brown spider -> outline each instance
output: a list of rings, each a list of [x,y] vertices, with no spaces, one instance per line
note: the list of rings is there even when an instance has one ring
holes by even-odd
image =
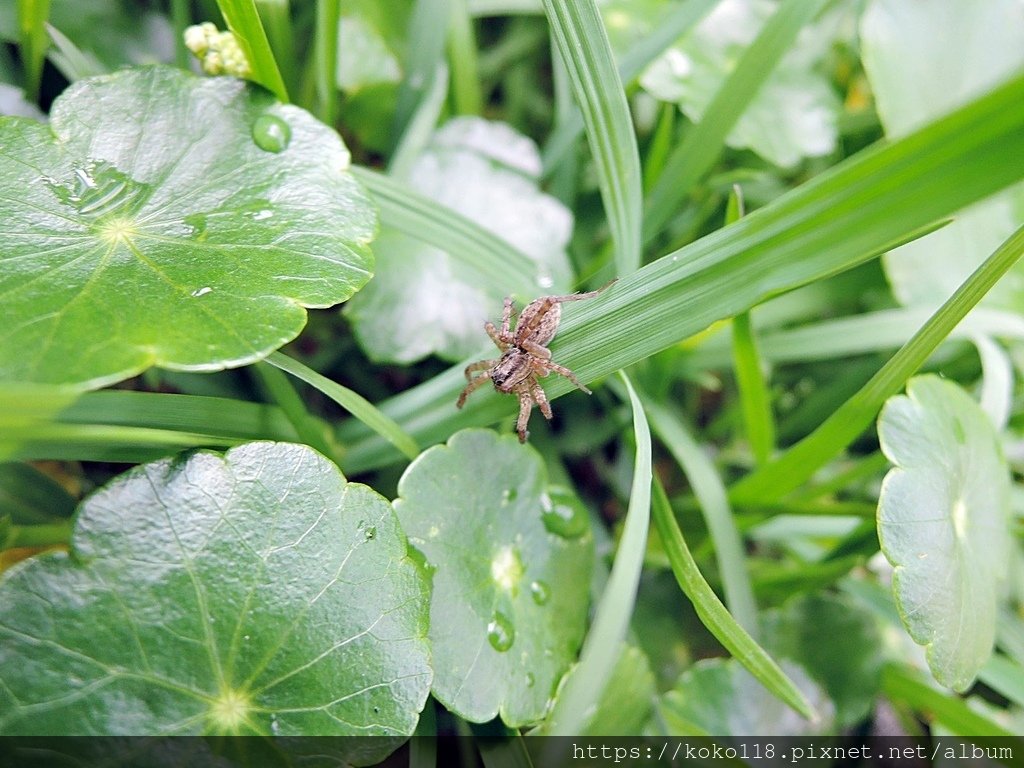
[[[510,297],[505,298],[500,332],[491,321],[485,322],[485,331],[503,353],[499,359],[482,360],[471,364],[464,371],[469,382],[458,398],[457,407],[462,408],[468,396],[490,379],[499,392],[518,394],[520,409],[516,427],[521,442],[525,442],[528,436],[527,425],[534,402],[538,405],[545,418],[551,420],[552,414],[551,407],[538,381],[538,376],[546,376],[554,372],[566,377],[579,389],[590,395],[590,390],[580,382],[571,370],[552,361],[550,351],[547,347],[556,334],[561,318],[561,303],[594,297],[611,285],[610,283],[597,290],[578,294],[541,297],[528,304],[519,315],[514,332],[510,328],[514,300]]]

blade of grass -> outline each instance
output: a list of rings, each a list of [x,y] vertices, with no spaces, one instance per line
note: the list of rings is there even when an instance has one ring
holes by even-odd
[[[670,505],[660,482],[655,482],[652,507],[653,518],[680,588],[692,603],[702,623],[742,665],[774,695],[804,717],[814,719],[814,710],[801,692],[772,659],[733,618],[703,577],[690,552],[672,513]]]
[[[583,115],[587,138],[596,167],[601,194],[615,247],[616,270],[620,276],[634,272],[640,266],[640,224],[642,195],[639,156],[628,105],[602,21],[593,0],[543,0],[552,34],[569,75],[577,101]]]
[[[650,433],[643,407],[627,376],[620,374],[630,400],[633,415],[636,456],[627,515],[610,576],[597,606],[578,663],[564,683],[544,727],[545,734],[557,736],[575,735],[582,732],[592,712],[596,708],[617,660],[631,620],[645,552],[649,527],[652,473]]]
[[[550,347],[555,360],[573,370],[584,384],[641,360],[772,297],[853,267],[887,250],[892,242],[1024,178],[1024,109],[1024,75],[901,140],[869,148],[731,225],[665,256],[624,277],[597,298],[566,306],[559,332]],[[513,400],[483,391],[459,413],[453,405],[464,384],[463,363],[384,403],[383,410],[406,427],[422,446],[442,441],[457,427],[490,423],[513,411]],[[392,452],[352,423],[339,432],[354,447],[346,457],[353,471],[396,459]],[[550,399],[569,392],[573,385],[560,379],[544,383]]]
[[[482,111],[483,98],[481,92],[477,61],[477,46],[472,18],[469,14],[465,0],[450,0],[452,11],[451,25],[448,43],[454,112],[460,115],[479,115]]]
[[[754,41],[743,54],[735,68],[717,92],[698,123],[691,128],[669,157],[648,199],[643,221],[644,243],[650,242],[673,216],[694,185],[717,162],[730,132],[793,43],[802,28],[818,14],[828,0],[784,0]]]
[[[320,427],[310,413],[289,380],[281,370],[266,363],[261,362],[253,367],[253,371],[266,394],[277,404],[294,429],[302,442],[318,451],[326,457],[336,460],[337,458]]]
[[[391,157],[388,167],[388,173],[392,178],[403,180],[408,177],[412,163],[428,144],[433,134],[445,105],[449,87],[448,68],[443,62],[439,62],[433,75],[429,89],[424,93]]]
[[[709,531],[728,606],[738,623],[754,638],[759,634],[757,608],[745,559],[743,544],[728,501],[724,484],[710,459],[675,414],[650,398],[645,398],[654,432],[673,456],[687,478]]]
[[[175,65],[182,69],[188,69],[192,57],[184,44],[184,31],[191,23],[190,15],[191,11],[189,0],[170,0],[170,15],[174,38],[175,58]]]
[[[252,69],[252,80],[264,86],[285,103],[289,100],[286,88],[272,51],[254,0],[216,0],[230,31],[234,34]]]
[[[338,91],[336,83],[340,5],[340,0],[319,0],[315,3],[316,13],[314,46],[316,94],[316,106],[315,113],[319,119],[329,125],[333,125],[337,113]]]
[[[38,99],[44,61],[48,42],[46,28],[50,10],[50,0],[17,0],[18,37],[20,54],[24,70],[24,82],[23,89],[26,100],[34,102]]]
[[[1014,735],[989,719],[971,709],[963,699],[937,691],[921,680],[919,675],[891,662],[882,669],[882,690],[890,700],[904,703],[917,711],[929,715],[928,720],[935,719],[958,735],[978,737],[1008,737]]]
[[[993,654],[979,673],[979,680],[1018,706],[1024,706],[1024,669],[1018,664],[1001,654]]]
[[[38,423],[6,429],[0,435],[0,460],[81,460],[126,463],[143,463],[181,450],[204,447],[221,449],[240,444],[246,441],[218,434],[92,424]]]
[[[438,64],[443,63],[445,43],[451,19],[451,9],[449,0],[416,0],[409,18],[407,40],[407,53],[404,63],[404,76],[400,84],[392,124],[393,148],[398,146],[423,96],[430,91]]]
[[[382,225],[394,228],[444,250],[464,268],[478,276],[486,286],[497,288],[499,292],[531,295],[537,286],[535,267],[531,259],[506,241],[452,210],[422,196],[404,185],[378,173],[353,165],[352,172],[373,196],[379,208]]]
[[[48,54],[51,62],[69,82],[73,82],[90,77],[109,73],[107,68],[92,54],[82,51],[73,42],[57,29],[48,23],[46,28],[54,47]]]
[[[320,391],[398,449],[410,460],[418,455],[419,449],[414,440],[407,434],[391,419],[382,413],[371,403],[360,395],[332,381],[280,352],[275,352],[266,358],[266,362],[305,382]]]
[[[719,0],[688,0],[677,5],[657,26],[655,30],[632,46],[622,57],[617,69],[623,83],[631,83],[674,42],[684,35],[706,15]],[[545,177],[556,168],[584,130],[583,115],[575,108],[572,115],[556,127],[546,142],[542,156]]]
[[[257,0],[257,9],[264,26],[273,55],[289,93],[297,93],[299,88],[298,75],[298,63],[294,53],[294,33],[291,21],[289,0]]]
[[[750,312],[739,313],[733,320],[733,361],[745,430],[756,464],[763,464],[771,457],[775,442],[775,431],[770,402],[770,395],[752,326]],[[727,204],[726,225],[733,223],[744,215],[744,203],[740,185],[734,185]]]
[[[815,472],[842,451],[871,424],[887,398],[897,393],[965,316],[1024,253],[1024,225],[990,256],[896,354],[852,397],[841,406],[812,433],[790,448],[780,457],[737,482],[730,490],[730,499],[736,504],[761,503],[778,499],[810,478]]]

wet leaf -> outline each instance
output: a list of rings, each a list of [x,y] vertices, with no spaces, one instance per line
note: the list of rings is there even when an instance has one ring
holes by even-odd
[[[304,446],[252,442],[221,455],[205,452],[141,466],[120,477],[82,503],[70,553],[40,556],[10,571],[0,585],[0,732],[8,734],[141,734],[408,735],[413,731],[431,683],[426,636],[427,587],[422,570],[407,557],[406,543],[390,504],[366,486],[346,482],[333,464]]]
[[[572,230],[572,214],[557,200],[539,190],[540,157],[534,143],[506,125],[475,118],[456,118],[439,130],[423,153],[413,162],[408,182],[412,188],[459,213],[510,242],[537,263],[537,294],[518,298],[527,302],[543,294],[570,290],[571,277],[565,250]],[[466,273],[448,254],[403,234],[385,229],[375,246],[379,259],[377,277],[346,307],[362,347],[376,360],[409,363],[432,353],[456,361],[477,353],[488,340],[482,328],[487,319],[500,319],[503,296],[517,292],[519,287],[483,288],[478,277]]]
[[[498,715],[511,727],[540,721],[561,677],[575,657],[583,637],[593,556],[593,542],[587,514],[575,499],[549,486],[539,454],[510,435],[500,437],[490,430],[470,429],[455,434],[446,445],[431,447],[410,465],[400,482],[395,508],[412,545],[423,555],[433,576],[430,635],[435,673],[433,693],[451,711],[473,722],[486,722]]]
[[[296,336],[306,321],[305,307],[326,307],[345,300],[367,280],[373,259],[366,245],[374,234],[375,214],[360,187],[345,170],[350,156],[336,134],[299,109],[279,104],[262,90],[229,78],[200,79],[171,68],[146,68],[78,82],[54,104],[49,127],[20,118],[0,118],[0,313],[7,320],[0,334],[0,379],[98,386],[127,377],[152,365],[185,370],[213,370],[257,360]]]
[[[1012,535],[1009,526],[1009,475],[996,432],[979,406],[956,385],[929,374],[909,381],[906,394],[890,398],[879,417],[879,438],[885,455],[895,466],[883,480],[878,509],[878,531],[883,552],[894,566],[893,589],[902,621],[914,641],[925,647],[929,667],[938,682],[961,691],[967,689],[992,650],[999,599],[999,585],[1007,571]]]

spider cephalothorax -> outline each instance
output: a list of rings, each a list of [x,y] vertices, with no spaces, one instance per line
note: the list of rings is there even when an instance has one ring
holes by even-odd
[[[487,333],[502,352],[501,358],[475,362],[464,370],[469,383],[462,392],[456,406],[462,408],[468,396],[489,379],[499,392],[518,394],[520,406],[517,429],[521,443],[526,441],[528,433],[526,427],[534,402],[547,420],[553,418],[550,405],[537,378],[554,372],[566,377],[581,390],[589,394],[590,390],[579,381],[571,370],[552,361],[550,351],[546,346],[555,337],[561,317],[561,303],[594,297],[609,286],[605,286],[595,291],[561,296],[549,296],[538,298],[525,307],[517,320],[514,331],[510,328],[514,301],[509,297],[505,297],[501,330],[489,321],[484,325]]]

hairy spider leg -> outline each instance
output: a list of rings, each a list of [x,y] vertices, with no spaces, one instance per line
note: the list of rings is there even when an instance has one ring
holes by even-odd
[[[535,401],[546,420],[551,420],[553,416],[549,402],[543,389],[539,384],[535,377],[531,377],[530,381],[531,387],[531,393]]]
[[[498,348],[503,352],[507,350],[509,343],[503,340],[501,334],[493,323],[487,320],[484,327],[489,336]]]
[[[526,339],[521,342],[520,346],[532,355],[546,361],[551,359],[551,352],[548,348],[530,340]]]
[[[578,388],[588,394],[592,394],[591,390],[581,383],[572,371],[565,367],[550,361],[545,361],[541,363],[547,370],[544,375],[547,375],[548,372],[555,372],[567,378]]]
[[[528,337],[537,331],[549,313],[558,305],[567,302],[583,300],[597,296],[618,280],[613,280],[597,290],[572,294],[543,297],[534,301],[526,308],[520,316],[520,325],[517,326],[515,336],[522,339]],[[524,315],[528,318],[525,325],[521,325]],[[544,358],[550,358],[550,352]]]
[[[461,409],[464,405],[468,396],[486,382],[490,380],[492,372],[488,370],[471,379],[468,385],[464,388],[457,401],[457,408]]]
[[[517,421],[516,429],[518,433],[520,442],[525,443],[529,434],[527,428],[528,421],[533,407],[533,398],[525,386],[518,391],[520,407],[519,415]]]
[[[475,362],[467,366],[464,371],[465,378],[469,381],[473,380],[473,374],[477,372],[489,369],[495,366],[498,360],[493,359],[491,360],[483,360]]]

